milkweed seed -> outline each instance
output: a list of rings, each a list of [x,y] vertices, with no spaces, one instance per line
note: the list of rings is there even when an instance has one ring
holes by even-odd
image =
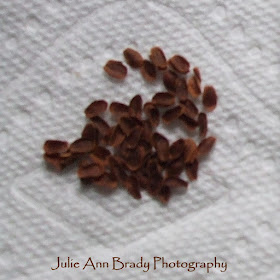
[[[135,148],[137,146],[140,139],[142,135],[142,130],[143,130],[142,128],[138,129],[140,128],[137,128],[133,129],[131,133],[127,136],[126,140],[128,148],[131,149]]]
[[[166,89],[170,91],[175,92],[176,90],[176,81],[178,77],[176,73],[172,71],[168,70],[164,72],[163,77],[163,83]]]
[[[104,174],[104,167],[100,165],[96,164],[90,164],[92,165],[84,166],[80,166],[78,169],[77,173],[79,178],[83,179],[84,178],[99,177]]]
[[[98,116],[91,118],[91,125],[95,128],[97,128],[101,135],[102,134],[104,136],[108,134],[110,131],[110,127],[107,122],[100,117]]]
[[[124,186],[127,190],[128,192],[133,198],[137,199],[141,199],[141,193],[139,187],[138,181],[136,177],[132,175],[132,176],[127,177],[125,181],[124,182]]]
[[[107,166],[109,161],[109,156],[110,158],[111,152],[109,150],[104,147],[100,146],[97,146],[90,155],[91,158],[94,162],[104,166]]]
[[[119,122],[119,124],[122,130],[126,135],[126,136],[130,135],[131,132],[136,128],[140,129],[143,125],[142,122],[138,119],[134,117],[122,117]]]
[[[130,116],[135,117],[141,119],[142,115],[142,108],[143,104],[142,97],[139,95],[135,95],[131,100],[129,106],[129,112]]]
[[[198,174],[198,170],[199,164],[197,160],[195,160],[191,163],[186,163],[186,173],[189,179],[190,180],[192,181],[197,180]]]
[[[160,70],[165,70],[167,67],[167,61],[164,53],[161,48],[157,47],[153,47],[151,50],[150,55],[150,59],[153,64]]]
[[[203,139],[198,146],[197,151],[198,149],[198,156],[203,156],[209,153],[213,147],[216,141],[216,138],[210,136],[210,137]]]
[[[174,160],[169,162],[168,163],[166,167],[166,173],[167,177],[171,177],[173,176],[177,177],[181,174],[184,169],[185,165],[184,160],[184,155],[181,155],[181,156]]]
[[[110,189],[114,189],[117,188],[118,184],[118,181],[115,175],[111,173],[107,172],[106,172],[100,176],[96,179],[93,180],[93,183],[98,186],[105,187]]]
[[[168,110],[163,114],[162,119],[164,123],[169,124],[175,120],[179,118],[182,113],[182,108],[179,106],[177,106],[173,108]]]
[[[126,77],[127,73],[127,69],[122,63],[122,62],[114,60],[109,60],[104,67],[105,72],[110,76],[116,79],[122,80]]]
[[[184,124],[187,129],[191,131],[195,130],[198,125],[197,121],[191,118],[184,113],[178,118],[184,123]]]
[[[182,74],[185,74],[189,72],[190,65],[188,61],[183,56],[177,55],[175,55],[171,58],[170,58],[168,62],[171,67],[178,72]]]
[[[188,99],[183,102],[181,102],[182,110],[183,108],[183,113],[190,117],[191,118],[195,119],[197,116],[199,112],[198,108],[196,106],[191,100]]]
[[[193,76],[189,78],[187,82],[188,93],[194,98],[197,98],[201,93],[200,81],[194,76]]]
[[[187,163],[192,163],[196,158],[198,153],[197,148],[197,146],[193,139],[189,139],[191,138],[185,140],[185,150],[184,161]]]
[[[153,144],[158,154],[159,159],[163,162],[168,161],[169,157],[169,143],[167,139],[165,137],[158,133],[154,133],[153,136]]]
[[[129,106],[126,105],[122,103],[118,102],[112,102],[109,108],[110,111],[112,115],[113,115],[117,118],[123,117],[124,116],[128,116],[129,114]]]
[[[203,97],[202,101],[204,106],[206,110],[210,112],[214,110],[216,108],[217,102],[217,95],[215,90],[213,86],[205,86],[203,94]]]
[[[175,83],[176,91],[175,89],[176,94],[177,98],[178,96],[179,101],[184,102],[188,99],[188,92],[187,83],[186,79],[182,78],[177,78]]]
[[[161,202],[165,204],[170,200],[171,194],[170,188],[167,186],[162,186],[159,192],[158,197]]]
[[[106,101],[102,100],[98,100],[93,102],[85,109],[85,114],[87,118],[91,118],[95,116],[99,115],[105,112],[107,108],[108,105]]]
[[[69,148],[72,153],[87,153],[92,152],[96,145],[96,143],[90,140],[85,139],[81,138],[74,141],[70,146],[70,148]]]
[[[151,82],[155,81],[157,74],[155,65],[151,62],[147,60],[145,60],[144,59],[143,64],[141,67],[141,73],[143,77],[146,81]]]
[[[100,134],[98,129],[91,123],[88,123],[84,128],[81,135],[83,139],[91,140],[97,144],[99,143]]]
[[[125,135],[120,126],[121,125],[118,125],[114,127],[109,141],[109,145],[114,146],[112,147],[116,147],[120,145],[124,140],[126,136]]]
[[[201,80],[201,76],[200,71],[198,67],[194,67],[193,69],[195,78],[200,82],[201,82],[202,78]]]
[[[208,127],[207,122],[207,115],[204,113],[200,113],[198,117],[199,132],[200,136],[201,137],[205,137],[207,133],[207,125]]]
[[[173,143],[170,147],[169,152],[169,159],[172,160],[179,158],[179,157],[185,153],[185,140],[181,139],[179,139]]]
[[[43,148],[46,154],[50,155],[63,153],[67,151],[69,147],[69,146],[68,142],[64,141],[56,140],[49,140],[45,141]]]
[[[160,114],[158,109],[153,103],[149,102],[146,102],[144,106],[144,111],[146,115],[152,126],[153,127],[155,127],[159,125],[160,119]]]
[[[167,92],[159,92],[155,94],[152,99],[152,103],[157,106],[166,107],[170,106],[175,104],[175,98],[174,94]]]
[[[137,51],[133,49],[129,48],[128,48],[123,51],[123,54],[128,65],[132,67],[133,68],[140,68],[143,64],[143,58],[141,54]]]

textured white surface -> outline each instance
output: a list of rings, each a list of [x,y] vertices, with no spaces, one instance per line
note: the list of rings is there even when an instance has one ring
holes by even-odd
[[[0,200],[0,279],[188,279],[197,280],[220,279],[279,279],[280,223],[280,143],[280,109],[279,1],[205,1],[85,1],[75,0],[25,1],[16,0],[0,2],[0,81],[1,85],[0,108],[1,123],[0,134],[0,149],[2,154]],[[145,195],[140,202],[132,200],[124,191],[118,191],[106,196],[96,190],[85,190],[81,186],[73,169],[58,175],[46,169],[41,156],[43,143],[47,138],[76,139],[85,123],[83,108],[96,97],[127,102],[131,96],[141,92],[147,100],[154,91],[161,88],[161,84],[147,85],[137,71],[130,70],[124,83],[111,82],[102,72],[102,67],[109,58],[122,59],[122,50],[128,46],[136,47],[143,55],[154,45],[162,46],[168,57],[175,53],[185,54],[192,64],[200,67],[204,82],[215,86],[219,95],[219,105],[216,111],[209,115],[210,133],[218,138],[215,150],[201,166],[198,181],[191,184],[187,192],[173,197],[166,208]],[[148,260],[161,255],[170,260],[193,261],[208,261],[215,257],[228,263],[227,273],[198,271],[191,273],[181,269],[161,269],[144,273],[140,270],[131,269],[119,271],[104,270],[88,271],[72,270],[50,271],[58,255],[84,259],[91,257],[107,262],[115,255],[127,261],[138,260],[142,256]],[[175,139],[182,131],[173,131],[168,138]]]

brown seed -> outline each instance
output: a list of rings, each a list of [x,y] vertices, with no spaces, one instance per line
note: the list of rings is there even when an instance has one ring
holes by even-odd
[[[201,82],[202,78],[201,80],[201,76],[200,71],[198,67],[194,67],[194,70],[193,68],[195,78],[200,82]]]
[[[100,117],[98,116],[91,118],[91,123],[94,128],[97,128],[101,135],[105,136],[106,135],[110,132],[110,127],[107,122]]]
[[[131,171],[133,171],[137,170],[142,166],[143,160],[141,157],[142,156],[140,150],[138,149],[134,149],[136,150],[131,150],[126,158],[124,164],[125,162],[126,167]]]
[[[99,142],[100,134],[98,129],[91,123],[88,123],[84,128],[81,135],[83,139],[91,140],[96,143],[96,146]]]
[[[183,111],[183,113],[190,117],[191,118],[195,119],[197,116],[199,112],[198,108],[196,106],[191,100],[188,99],[184,101],[185,102],[180,101]]]
[[[170,106],[175,104],[175,98],[174,94],[167,92],[159,92],[155,94],[152,99],[152,103],[157,106],[160,106],[165,107]]]
[[[96,179],[93,180],[93,183],[99,186],[104,187],[111,189],[113,189],[117,188],[118,184],[118,182],[116,176],[114,174],[107,172],[105,172],[105,173]]]
[[[74,162],[75,158],[71,153],[67,152],[66,153],[53,155],[45,154],[44,155],[44,160],[55,169],[55,170],[60,172],[61,171],[67,166],[73,162]]]
[[[198,149],[198,156],[200,156],[200,157],[205,155],[209,153],[213,147],[216,141],[216,138],[210,136],[210,137],[203,139],[198,146],[197,151]]]
[[[165,86],[167,90],[174,92],[176,91],[176,81],[178,77],[176,73],[172,71],[168,70],[164,72],[163,76],[163,80],[164,86]]]
[[[79,178],[83,179],[84,178],[99,177],[104,174],[104,167],[100,165],[96,164],[90,164],[92,165],[84,166],[79,166],[77,173]]]
[[[152,124],[150,120],[144,120],[143,123],[143,127],[142,138],[147,141],[150,142],[152,137],[153,129],[153,128]],[[158,125],[159,121],[159,113],[157,108],[154,108],[157,110],[158,114],[157,121],[156,125]]]
[[[172,66],[176,71],[180,73],[185,74],[189,72],[190,65],[188,61],[183,57],[179,55],[175,55],[171,58],[170,58],[168,62],[170,66]]]
[[[171,188],[182,187],[188,187],[188,182],[178,177],[170,177],[166,178],[163,182],[163,184]]]
[[[170,147],[169,152],[169,158],[171,161],[178,158],[182,155],[184,155],[185,151],[185,140],[181,139],[179,139],[173,143]]]
[[[185,165],[184,160],[184,155],[183,155],[178,158],[172,161],[168,162],[167,166],[166,167],[166,173],[167,177],[171,177],[173,176],[178,177],[184,169]]]
[[[114,146],[112,147],[116,147],[118,146],[122,143],[126,136],[125,135],[120,126],[121,125],[116,125],[118,126],[115,126],[112,133],[109,141],[109,145]]]
[[[144,111],[149,121],[152,126],[153,127],[157,127],[159,125],[160,119],[160,114],[158,109],[153,103],[149,102],[146,102],[144,106]]]
[[[124,186],[127,190],[130,195],[134,198],[137,199],[141,199],[141,195],[138,181],[136,177],[132,175],[130,176],[128,176],[124,182],[123,181]]]
[[[173,108],[168,110],[163,114],[162,119],[165,124],[169,124],[175,120],[179,118],[182,113],[182,108],[179,106],[177,106]]]
[[[111,152],[109,150],[104,147],[100,146],[99,146],[94,149],[94,150],[90,155],[90,156],[94,162],[99,164],[102,165],[107,166],[109,161],[109,156],[110,158]]]
[[[188,93],[194,98],[197,98],[201,93],[200,81],[194,76],[193,76],[189,78],[187,82]]]
[[[198,122],[195,120],[191,118],[185,114],[182,114],[179,118],[184,124],[188,130],[192,131],[195,130],[198,125]]]
[[[143,77],[146,81],[151,82],[155,81],[157,75],[156,68],[154,64],[147,60],[144,60],[141,69],[141,73]]]
[[[137,51],[131,48],[128,48],[123,51],[123,54],[128,65],[129,65],[133,68],[140,68],[143,64],[143,58],[141,54]]]
[[[144,129],[140,128],[136,128],[132,130],[132,131],[127,137],[125,141],[127,142],[127,145],[129,149],[133,149],[137,146],[142,135],[142,130]]]
[[[129,114],[129,106],[126,105],[122,103],[118,102],[112,102],[109,109],[112,115],[113,115],[117,118],[120,118],[124,116],[128,116]]]
[[[122,63],[122,62],[114,60],[109,60],[104,67],[105,72],[110,76],[117,79],[122,80],[126,77],[127,73],[127,69]]]
[[[161,202],[165,204],[170,200],[171,194],[170,188],[167,186],[162,186],[158,194],[158,197]]]
[[[128,136],[129,136],[132,131],[136,128],[141,128],[143,126],[142,121],[134,117],[122,117],[119,122],[119,124],[123,132]]]
[[[70,145],[70,151],[73,153],[87,153],[92,152],[96,145],[96,143],[94,141],[81,138],[76,140]]]
[[[197,160],[195,160],[191,163],[186,163],[186,173],[188,177],[191,181],[196,180],[198,176],[198,170],[199,164]]]
[[[46,154],[50,155],[63,153],[67,151],[69,147],[69,145],[67,141],[53,140],[48,140],[46,141],[45,142],[43,148]]]
[[[153,47],[151,50],[150,55],[150,59],[153,64],[160,70],[165,70],[167,67],[167,61],[164,53],[161,48],[157,47]]]
[[[167,139],[168,138],[166,138],[157,132],[153,134],[153,144],[158,154],[158,157],[160,161],[164,162],[168,161],[169,157],[169,143]]]
[[[102,100],[98,100],[93,102],[92,102],[84,111],[87,118],[91,118],[95,116],[99,115],[106,111],[108,105],[106,101]]]
[[[203,95],[202,101],[204,106],[206,110],[210,112],[214,110],[216,108],[217,102],[217,95],[215,90],[213,86],[205,86],[204,90]]]
[[[119,158],[115,156],[110,156],[109,159],[109,166],[112,173],[117,179],[118,181],[122,182],[126,179],[127,175],[126,176],[125,169],[124,170],[123,165]]]
[[[200,113],[198,117],[199,132],[200,136],[201,137],[205,137],[207,133],[207,115],[204,113]]]
[[[187,82],[185,78],[180,78],[179,76],[176,80],[175,86],[176,88],[175,93],[176,91],[176,96],[178,97],[179,101],[185,102],[186,101],[188,97],[188,93]]]
[[[191,138],[185,140],[185,150],[184,161],[187,163],[191,163],[196,159],[197,155],[197,146],[193,139],[189,139]]]
[[[141,119],[142,115],[142,108],[143,104],[142,97],[139,95],[135,95],[131,100],[129,106],[129,112],[130,116],[135,117]]]
[[[141,139],[138,144],[138,148],[142,159],[143,158],[146,157],[148,153],[149,154],[150,153],[152,149],[152,145],[150,143],[148,139],[144,138],[145,139]]]

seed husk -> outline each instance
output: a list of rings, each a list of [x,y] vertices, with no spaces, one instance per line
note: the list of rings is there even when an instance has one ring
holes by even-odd
[[[198,117],[199,133],[200,137],[204,138],[206,136],[208,128],[207,130],[207,124],[208,123],[207,120],[207,115],[204,113],[200,113]]]
[[[187,139],[185,139],[185,148],[184,161],[187,163],[192,163],[197,157],[198,150],[197,152],[197,146],[194,140],[190,138]]]
[[[195,120],[191,118],[184,113],[183,112],[179,118],[184,124],[187,129],[191,131],[195,130],[198,125],[198,122]]]
[[[156,68],[154,64],[148,60],[144,60],[140,70],[143,77],[146,81],[151,82],[155,81],[157,76]]]
[[[176,88],[175,93],[176,91],[176,96],[178,97],[179,101],[184,102],[188,99],[188,93],[187,82],[185,78],[178,77],[176,80],[175,86]]]
[[[120,118],[124,116],[128,116],[129,114],[129,106],[126,105],[122,103],[118,102],[112,102],[109,109],[112,115],[113,115],[117,118]]]
[[[164,162],[168,161],[169,157],[169,143],[167,139],[162,135],[158,133],[154,133],[153,136],[153,144],[158,154],[158,157],[160,161]]]
[[[152,103],[157,106],[163,107],[167,107],[175,104],[175,95],[171,93],[167,92],[159,92],[155,94],[152,99]]]
[[[176,81],[178,77],[178,75],[174,72],[170,70],[168,70],[164,72],[163,77],[163,83],[166,89],[172,92],[175,92],[176,90]]]
[[[119,61],[113,60],[109,60],[104,67],[105,72],[110,76],[116,79],[122,80],[126,77],[127,73],[127,69],[125,65],[123,65],[123,63]]]
[[[169,158],[171,161],[178,158],[185,153],[185,140],[181,139],[179,139],[173,143],[170,147],[169,152]]]
[[[96,127],[102,136],[103,136],[107,135],[110,131],[110,127],[106,121],[100,117],[98,116],[94,116],[96,117],[91,118],[91,124],[95,129]]]
[[[140,68],[143,64],[143,58],[141,54],[137,51],[131,48],[128,48],[123,51],[123,54],[128,65],[132,67],[133,68]]]
[[[97,143],[91,140],[81,138],[76,140],[70,145],[70,148],[69,148],[72,153],[88,153],[93,151]]]
[[[191,181],[197,180],[198,175],[198,171],[199,163],[197,159],[196,159],[191,163],[186,163],[186,173],[188,177]]]
[[[208,137],[202,140],[198,146],[197,151],[198,149],[198,156],[200,157],[205,155],[209,153],[212,149],[216,141],[216,138],[211,136],[209,137]]]
[[[169,199],[170,201],[171,193],[170,188],[167,186],[162,186],[158,194],[158,197],[160,201],[164,204],[168,203]]]
[[[158,109],[153,103],[149,102],[146,102],[144,106],[144,111],[149,121],[152,126],[153,127],[157,127],[159,125],[160,119],[160,114]]]
[[[92,102],[84,111],[87,118],[93,118],[91,117],[97,116],[105,112],[107,108],[108,104],[105,100],[97,100],[93,102]]]
[[[153,47],[151,50],[150,55],[151,56],[149,56],[152,63],[160,70],[165,70],[167,67],[167,61],[164,53],[160,47]]]
[[[164,185],[169,187],[172,188],[183,187],[187,188],[188,186],[188,182],[178,177],[169,177],[165,179],[164,179],[163,183]]]
[[[69,145],[67,141],[53,140],[48,140],[46,141],[45,142],[43,148],[46,154],[51,155],[63,153],[67,151],[69,147]]]
[[[196,77],[197,76],[193,76],[189,78],[187,82],[188,93],[194,98],[198,98],[201,93],[201,89],[200,82]]]
[[[101,165],[93,163],[93,164],[85,166],[79,166],[77,173],[79,178],[83,179],[84,178],[90,178],[99,177],[104,174],[104,167]]]
[[[129,112],[130,116],[135,117],[141,119],[142,115],[142,108],[143,104],[142,97],[139,95],[135,95],[131,100],[129,106]]]
[[[173,69],[182,74],[185,74],[189,72],[190,65],[186,58],[185,58],[182,56],[178,55],[174,55],[173,57],[169,59],[168,63]]]
[[[177,106],[173,108],[168,110],[163,114],[162,119],[165,124],[169,124],[179,118],[182,113],[182,108],[179,106]]]
[[[202,99],[203,104],[205,109],[209,112],[213,111],[216,107],[217,103],[217,96],[216,91],[213,86],[205,86]]]

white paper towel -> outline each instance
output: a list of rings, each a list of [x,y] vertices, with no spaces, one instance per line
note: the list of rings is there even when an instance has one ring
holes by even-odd
[[[0,3],[1,23],[0,37],[1,125],[0,138],[2,159],[1,176],[0,279],[190,279],[197,280],[220,279],[279,279],[280,221],[279,215],[280,181],[279,82],[280,67],[279,50],[279,1],[157,1],[55,1],[16,0]],[[46,168],[42,160],[42,145],[47,138],[73,140],[78,137],[85,123],[83,110],[94,99],[101,98],[126,102],[139,92],[147,101],[154,92],[163,88],[159,82],[152,87],[143,81],[139,72],[130,69],[126,80],[122,83],[111,82],[104,73],[102,67],[108,59],[122,59],[122,49],[131,46],[147,56],[153,45],[160,45],[168,57],[176,53],[185,55],[193,66],[200,66],[204,84],[214,84],[219,95],[218,109],[209,115],[209,133],[218,138],[214,153],[201,165],[198,181],[190,184],[188,191],[174,196],[166,207],[144,194],[142,201],[135,201],[122,189],[106,195],[96,189],[84,189],[80,184],[74,168],[57,175]],[[152,263],[154,256],[164,257],[169,262],[178,260],[182,262],[211,262],[214,258],[229,265],[223,274],[216,268],[207,273],[202,268],[191,272],[181,268],[161,268],[144,272],[140,269],[124,269],[117,271],[111,269],[64,269],[52,271],[58,256],[64,259],[68,257],[84,263],[89,257],[112,264],[112,257],[120,257],[122,261],[138,262],[141,258]],[[168,138],[172,140],[183,134],[178,129],[170,132]]]

